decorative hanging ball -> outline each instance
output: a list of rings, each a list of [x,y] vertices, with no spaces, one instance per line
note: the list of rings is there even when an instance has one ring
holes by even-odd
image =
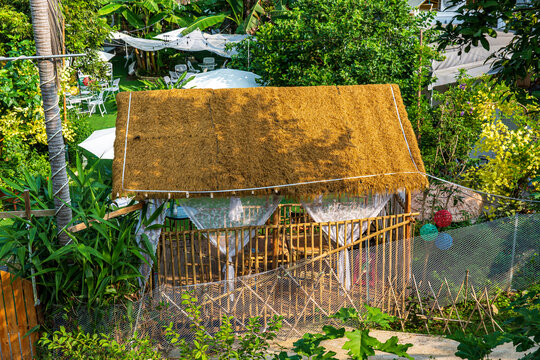
[[[450,212],[446,210],[441,210],[437,212],[436,212],[434,216],[434,221],[436,225],[440,228],[446,227],[450,225],[452,221],[452,216]]]
[[[440,233],[435,241],[435,245],[441,250],[448,250],[453,244],[453,240],[451,236],[447,233]]]
[[[420,235],[424,241],[435,241],[438,235],[438,230],[436,226],[432,224],[426,224],[421,227],[420,231]]]

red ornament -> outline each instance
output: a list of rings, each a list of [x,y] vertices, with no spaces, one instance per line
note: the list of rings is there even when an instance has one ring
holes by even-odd
[[[436,212],[434,216],[434,221],[436,225],[440,228],[446,227],[450,225],[452,221],[452,216],[450,212],[446,210],[441,210],[437,212]]]
[[[84,86],[88,86],[90,82],[90,81],[89,77],[85,77],[83,80],[83,84]]]

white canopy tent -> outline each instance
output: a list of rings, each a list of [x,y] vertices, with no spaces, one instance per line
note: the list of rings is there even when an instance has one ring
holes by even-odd
[[[112,32],[112,39],[122,41],[128,45],[144,51],[156,51],[167,48],[176,49],[176,50],[193,52],[198,51],[209,51],[221,56],[229,58],[237,53],[235,50],[227,50],[226,45],[230,43],[235,43],[244,40],[248,35],[211,34],[201,32],[198,29],[188,34],[182,36],[183,29],[178,29],[173,31],[161,34],[154,38],[158,40],[133,37],[127,34],[116,32]]]

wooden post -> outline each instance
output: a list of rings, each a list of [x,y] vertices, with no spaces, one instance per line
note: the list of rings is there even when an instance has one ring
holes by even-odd
[[[412,251],[412,243],[411,245],[412,237],[411,218],[410,215],[405,230],[405,241],[404,246],[406,245],[405,250],[406,248],[406,253],[407,279],[409,278],[411,269]],[[412,212],[412,196],[410,190],[406,190],[405,199],[405,214],[411,214]]]
[[[273,248],[273,269],[276,269],[278,266],[278,258],[280,245],[279,242],[279,230],[278,232],[279,226],[278,228],[280,218],[279,213],[280,210],[279,205],[277,209],[272,216],[272,225],[273,225],[277,226],[273,229],[273,238],[272,242]]]

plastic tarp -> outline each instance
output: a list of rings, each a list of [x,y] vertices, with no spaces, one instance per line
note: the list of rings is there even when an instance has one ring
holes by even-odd
[[[490,68],[495,60],[493,59],[486,61],[490,55],[507,46],[512,40],[514,35],[510,33],[497,32],[497,38],[487,38],[490,45],[489,51],[480,46],[472,47],[468,54],[463,51],[461,55],[458,54],[459,50],[457,47],[448,48],[445,53],[445,60],[434,62],[432,66],[433,76],[437,78],[436,82],[432,84],[430,88],[448,84],[455,83],[460,69],[465,69],[470,76],[474,77],[478,77],[484,74],[491,74],[497,71]]]
[[[198,51],[209,51],[221,56],[229,58],[237,53],[234,49],[230,50],[226,50],[226,45],[230,43],[235,43],[244,40],[248,35],[211,34],[201,32],[198,29],[184,36],[181,33],[183,29],[180,29],[158,35],[153,39],[146,39],[133,37],[127,34],[116,32],[112,33],[112,39],[123,41],[128,45],[144,51],[156,51],[167,48],[176,49],[176,50],[193,52]]]

